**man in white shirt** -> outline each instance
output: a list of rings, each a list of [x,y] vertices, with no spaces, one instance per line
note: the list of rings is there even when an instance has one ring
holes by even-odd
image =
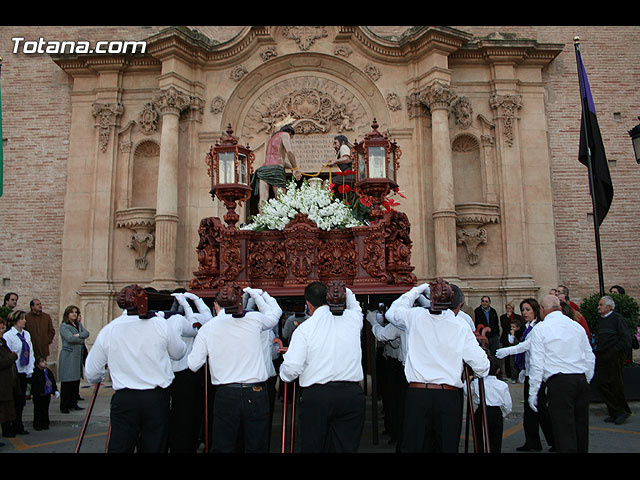
[[[345,289],[346,307],[341,314],[333,314],[327,300],[327,288],[322,282],[314,282],[305,287],[305,300],[311,316],[296,328],[280,369],[280,379],[285,382],[294,382],[297,378],[302,389],[300,418],[301,426],[301,448],[303,453],[334,452],[353,453],[357,451],[364,422],[365,410],[365,398],[360,383],[363,379],[361,343],[361,332],[363,324],[363,314],[359,304],[351,290]]]
[[[530,343],[529,404],[533,410],[537,412],[538,391],[542,382],[546,382],[547,388],[548,405],[554,436],[554,446],[557,452],[565,453],[572,452],[587,453],[588,447],[589,383],[594,376],[595,356],[581,326],[576,322],[561,313],[560,301],[556,296],[546,295],[541,302],[541,316],[543,320],[530,333]]]
[[[385,316],[388,320],[407,333],[407,349],[405,361],[405,372],[409,387],[406,396],[406,405],[401,452],[406,453],[437,452],[457,452],[460,439],[463,409],[462,374],[466,362],[478,377],[486,377],[489,371],[489,360],[467,324],[456,317],[450,309],[453,291],[448,283],[440,278],[434,282],[414,287],[394,301]],[[430,309],[412,307],[415,301],[427,288],[430,292]]]
[[[211,451],[215,453],[231,453],[236,451],[241,432],[246,453],[268,453],[270,430],[269,402],[266,384],[269,375],[265,358],[263,331],[271,329],[279,322],[282,311],[274,298],[261,290],[248,288],[243,289],[255,302],[259,311],[243,312],[243,292],[238,286],[228,285],[219,290],[214,305],[217,315],[206,323],[199,331],[187,360],[189,368],[195,372],[208,360],[212,383],[216,388],[212,422],[213,428]]]
[[[204,406],[205,390],[207,386],[205,370],[203,367],[195,373],[188,368],[187,359],[192,347],[199,328],[213,318],[211,311],[204,301],[196,295],[186,291],[171,294],[175,299],[173,309],[179,314],[176,318],[180,320],[181,337],[187,347],[184,356],[178,360],[172,360],[172,369],[174,373],[174,378],[169,388],[171,396],[170,426],[168,447],[170,453],[195,453],[200,443],[199,439],[204,416]],[[194,313],[190,300],[197,309],[198,313]]]
[[[168,433],[170,400],[169,387],[174,377],[171,364],[172,359],[177,360],[184,355],[186,348],[184,341],[180,337],[178,316],[163,318],[162,313],[147,311],[146,295],[139,285],[124,287],[118,297],[118,305],[127,311],[106,325],[100,332],[88,355],[85,366],[85,376],[90,383],[97,384],[104,380],[108,367],[114,392],[111,403],[111,432],[108,448],[108,453],[132,453],[137,446],[140,453],[162,453],[166,451]]]

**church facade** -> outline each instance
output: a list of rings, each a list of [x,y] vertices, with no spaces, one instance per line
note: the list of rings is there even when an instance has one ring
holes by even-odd
[[[253,27],[127,27],[116,33],[144,43],[144,53],[5,53],[3,63],[4,191],[0,206],[3,223],[2,275],[5,291],[19,291],[23,308],[31,297],[45,298],[54,319],[71,303],[79,306],[92,337],[119,312],[114,299],[119,289],[134,282],[164,290],[187,286],[197,268],[198,227],[202,218],[223,215],[226,208],[211,196],[206,154],[230,125],[236,137],[255,152],[255,168],[263,163],[265,144],[278,120],[287,114],[295,118],[294,148],[302,171],[313,177],[334,154],[332,137],[345,134],[353,144],[370,132],[373,120],[401,148],[398,207],[411,220],[412,260],[419,283],[440,276],[463,287],[469,312],[488,294],[500,314],[505,302],[541,296],[560,283],[570,286],[573,300],[597,291],[598,285],[587,172],[577,161],[580,110],[573,35],[581,35],[585,64],[590,78],[614,181],[615,201],[602,229],[606,284],[623,284],[630,294],[638,294],[638,271],[629,264],[640,252],[634,239],[638,224],[638,170],[627,131],[637,123],[640,98],[631,79],[638,79],[638,62],[629,62],[636,73],[629,73],[611,57],[611,72],[604,65],[598,32],[536,27],[434,27],[259,26]],[[20,47],[12,38],[41,35],[13,26],[0,40],[5,47]],[[117,34],[79,26],[72,40],[89,35],[91,42]],[[33,212],[34,222],[9,222],[22,208]],[[622,82],[616,94],[599,88],[615,75]],[[241,223],[252,213],[250,201],[241,210]],[[62,40],[65,33],[50,26],[48,34]],[[35,74],[36,80],[20,75],[18,67]],[[56,117],[50,129],[38,118]],[[45,78],[37,78],[38,65],[46,70]],[[24,126],[30,113],[32,132]],[[640,29],[628,27],[637,39]]]

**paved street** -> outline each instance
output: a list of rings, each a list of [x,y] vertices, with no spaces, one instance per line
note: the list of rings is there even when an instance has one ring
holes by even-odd
[[[50,409],[51,427],[47,431],[36,431],[32,428],[33,404],[29,400],[24,415],[24,422],[29,434],[0,440],[6,444],[0,448],[0,453],[73,453],[84,421],[86,410],[76,411],[69,414],[62,414],[59,410],[59,401],[53,398]],[[640,401],[633,401],[629,403],[634,414],[622,425],[605,423],[606,409],[603,403],[592,403],[590,410],[590,453],[640,453]],[[100,389],[81,448],[81,453],[104,453],[106,444],[108,428],[109,402],[113,391],[110,384],[104,384]],[[522,428],[522,414],[523,410],[522,395],[523,387],[519,384],[509,384],[513,402],[513,413],[505,420],[503,439],[503,453],[519,453],[514,449],[524,443],[524,434]],[[378,430],[377,441],[374,440],[371,403],[367,408],[367,420],[360,449],[360,453],[393,453],[395,447],[388,444],[388,437],[382,432],[382,416],[378,415]],[[281,402],[276,407],[276,414],[273,431],[272,452],[280,452],[281,416]],[[87,408],[95,387],[88,385],[82,385],[81,389],[84,400],[80,404]],[[534,452],[525,454],[536,455],[551,455],[543,440],[544,450],[540,453]],[[464,437],[461,441],[460,453],[464,452]],[[469,451],[473,451],[473,443],[469,441]]]

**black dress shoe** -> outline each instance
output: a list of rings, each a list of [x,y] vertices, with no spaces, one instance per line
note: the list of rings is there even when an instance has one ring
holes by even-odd
[[[17,432],[18,435],[26,435],[30,433],[26,430],[24,429],[22,430]]]
[[[65,409],[67,408],[59,410],[62,412],[60,413],[68,414],[70,413],[69,409]]]
[[[613,423],[615,421],[616,417],[612,416],[611,416],[604,418],[604,422],[611,423]]]
[[[532,451],[536,451],[538,452],[542,450],[541,448],[533,448],[526,445],[522,445],[524,446],[518,447],[517,446],[516,450],[522,452]]]
[[[81,407],[77,405],[74,406],[70,408],[73,410],[83,410],[84,408],[85,407]]]

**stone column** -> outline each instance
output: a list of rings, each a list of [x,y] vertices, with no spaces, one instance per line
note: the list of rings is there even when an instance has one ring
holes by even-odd
[[[177,286],[175,268],[178,219],[178,207],[179,121],[180,113],[191,104],[189,97],[173,87],[169,87],[153,100],[162,115],[162,123],[157,191],[157,199],[155,221],[156,229],[155,252],[155,269],[152,284],[156,289],[172,289]]]
[[[455,96],[449,86],[436,80],[421,93],[421,99],[429,108],[431,113],[432,141],[432,187],[434,206],[433,212],[435,244],[436,268],[436,276],[450,280],[457,277],[456,232],[456,219],[451,145],[449,129],[449,106]]]

